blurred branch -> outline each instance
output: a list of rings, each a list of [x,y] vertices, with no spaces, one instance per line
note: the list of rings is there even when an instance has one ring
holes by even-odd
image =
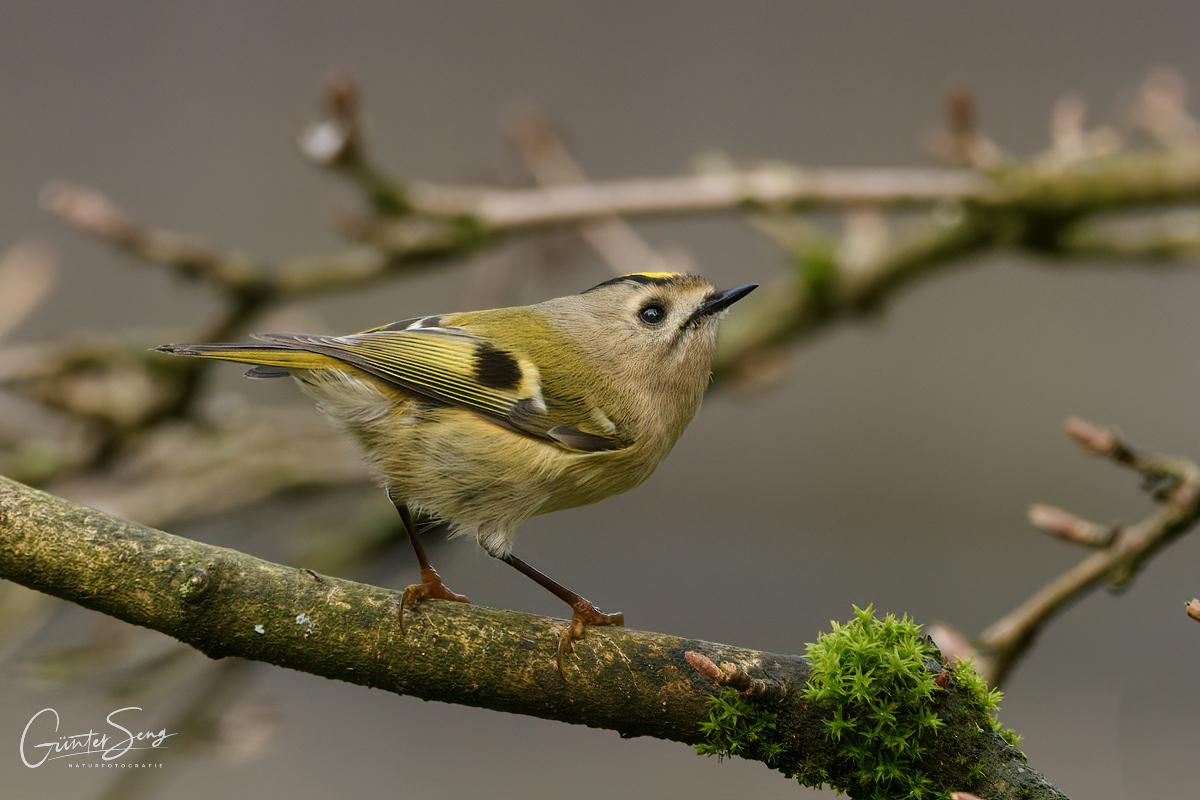
[[[112,245],[145,262],[169,267],[184,277],[203,280],[239,302],[243,317],[270,302],[280,302],[323,293],[368,285],[399,272],[400,262],[376,250],[360,248],[329,256],[296,257],[273,264],[257,261],[237,251],[218,249],[202,244],[198,239],[151,226],[136,220],[103,195],[89,188],[57,183],[46,187],[42,194],[44,206],[71,225]],[[427,236],[415,235],[406,247],[412,256],[444,254],[458,246],[450,240],[438,237],[431,227]],[[228,319],[213,330],[231,325]]]
[[[397,693],[615,730],[626,736],[645,735],[693,744],[703,742],[701,723],[709,720],[709,699],[718,688],[692,665],[701,658],[735,672],[778,715],[771,758],[776,765],[798,764],[836,774],[839,764],[821,722],[827,709],[803,696],[809,670],[805,659],[638,631],[591,631],[575,647],[563,677],[555,663],[556,643],[566,621],[433,600],[421,603],[400,632],[398,593],[266,562],[241,553],[172,536],[0,479],[0,576],[129,622],[164,632],[215,658],[238,656]],[[979,730],[976,718],[962,710],[969,701],[962,686],[947,684],[935,703],[945,725],[937,740],[968,756],[957,760],[938,750],[935,769],[958,776],[962,786],[988,785],[984,798],[1063,798],[1062,794],[1027,767],[1021,754],[998,736]]]
[[[587,176],[573,157],[550,121],[535,107],[529,106],[517,110],[508,116],[506,128],[510,138],[526,166],[542,186],[583,185],[589,183]],[[658,254],[628,223],[616,216],[607,216],[603,218],[583,221],[578,228],[579,235],[606,261],[617,275],[644,272],[679,271]]]
[[[1071,167],[1047,169],[1038,164],[1015,162],[982,172],[971,169],[943,168],[807,168],[780,163],[700,175],[601,182],[530,189],[453,187],[414,182],[410,192],[413,212],[424,216],[468,219],[485,231],[499,232],[575,222],[606,216],[650,216],[762,210],[795,211],[853,206],[928,207],[953,201],[975,206],[992,213],[1079,215],[1102,211],[1200,201],[1200,151],[1189,148],[1113,154]],[[369,239],[386,244],[388,231],[404,223],[381,221]]]
[[[71,334],[60,341],[0,347],[0,386],[66,418],[67,425],[58,425],[52,456],[46,448],[9,455],[3,468],[8,474],[42,475],[41,480],[87,468],[93,468],[113,458],[137,434],[165,420],[185,399],[184,395],[198,389],[197,374],[173,369],[173,365],[157,363],[147,353],[148,342],[138,342],[136,337]],[[0,417],[0,426],[23,432],[19,444],[35,440],[39,426],[30,423],[33,415],[8,413]],[[29,464],[21,464],[28,456],[33,458]]]
[[[989,179],[972,170],[928,168],[805,168],[779,163],[741,169],[730,173],[622,180],[529,189],[455,187],[418,183],[412,186],[413,211],[432,217],[465,217],[489,231],[519,230],[614,216],[654,216],[759,210],[795,210],[868,204],[902,207],[928,206],[941,201],[982,199],[989,188]]]
[[[99,192],[83,187],[57,182],[43,186],[40,198],[44,207],[75,227],[127,252],[148,263],[169,265],[184,277],[205,280],[235,293],[253,293],[259,290],[261,266],[242,253],[215,249],[195,238],[148,226],[136,221]]]
[[[808,241],[794,254],[791,274],[764,287],[768,289],[722,322],[718,352],[713,369],[716,380],[739,376],[745,363],[761,353],[769,353],[794,340],[800,339],[831,323],[876,311],[904,285],[946,268],[957,261],[984,250],[992,241],[992,235],[978,217],[961,215],[891,246],[869,259],[849,264],[839,258],[835,247],[825,240]]]
[[[17,327],[44,302],[57,282],[58,274],[57,264],[53,256],[45,247],[32,243],[15,245],[0,257],[0,340]]]
[[[1129,584],[1146,561],[1194,526],[1200,517],[1200,468],[1184,458],[1151,456],[1135,450],[1111,431],[1073,417],[1066,422],[1067,432],[1088,452],[1137,472],[1163,509],[1139,522],[1128,526],[1102,526],[1049,506],[1034,506],[1029,516],[1035,525],[1060,538],[1066,538],[1099,549],[1041,589],[1019,607],[987,629],[975,645],[980,656],[976,662],[982,674],[994,687],[1002,684],[1019,658],[1025,653],[1048,622],[1073,601],[1104,583],[1119,589]]]
[[[409,212],[410,206],[405,187],[376,166],[370,158],[366,145],[360,93],[356,81],[344,76],[330,82],[326,88],[324,100],[328,111],[326,118],[307,125],[297,137],[297,146],[304,156],[318,166],[337,172],[358,185],[367,197],[373,212],[381,216],[401,216]]]
[[[1135,261],[1151,262],[1160,261],[1176,263],[1200,257],[1200,212],[1192,209],[1174,209],[1152,219],[1101,221],[1089,224],[1080,224],[1064,236],[1061,243],[1063,254],[1082,260]]]
[[[835,320],[870,312],[907,283],[991,248],[1008,246],[1063,259],[1140,255],[1161,260],[1193,256],[1200,238],[1199,225],[1167,235],[1112,236],[1110,229],[1085,226],[1092,215],[1200,201],[1200,145],[1191,135],[1180,81],[1158,75],[1143,88],[1137,124],[1158,134],[1161,149],[1118,151],[1120,140],[1111,129],[1084,130],[1082,102],[1067,97],[1056,106],[1050,151],[1023,161],[1006,157],[980,130],[974,98],[963,89],[950,92],[945,158],[966,168],[805,168],[781,163],[728,168],[685,176],[590,183],[544,119],[527,115],[513,125],[513,136],[528,166],[546,186],[530,189],[447,186],[392,178],[370,160],[364,141],[361,102],[357,87],[346,78],[333,82],[326,92],[327,118],[309,126],[301,136],[301,149],[311,161],[345,175],[361,187],[374,214],[344,220],[343,231],[366,246],[340,254],[260,263],[238,253],[205,247],[188,238],[137,223],[95,192],[59,186],[46,191],[46,204],[73,224],[141,258],[204,279],[225,290],[236,302],[204,338],[226,338],[267,305],[306,295],[360,287],[401,273],[412,267],[474,252],[511,233],[575,223],[608,260],[626,272],[662,262],[618,217],[763,212],[779,215],[820,208],[852,210],[916,207],[933,211],[925,229],[863,253],[862,238],[848,225],[844,255],[821,244],[793,252],[795,271],[730,318],[716,374],[730,376],[735,363],[763,361],[785,344]],[[182,377],[188,381],[169,413],[185,411],[198,383],[199,361]]]
[[[102,472],[91,472],[55,482],[52,489],[89,506],[151,525],[162,525],[228,511],[292,489],[369,483],[368,469],[352,441],[342,431],[304,407],[296,408],[245,409],[221,415],[220,420],[204,427],[184,422],[159,427],[139,440],[116,466]]]

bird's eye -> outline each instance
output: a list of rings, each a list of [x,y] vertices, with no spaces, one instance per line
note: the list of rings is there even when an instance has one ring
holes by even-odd
[[[639,318],[645,323],[651,325],[659,325],[665,320],[667,315],[663,305],[656,303],[650,303],[641,308],[638,314]]]

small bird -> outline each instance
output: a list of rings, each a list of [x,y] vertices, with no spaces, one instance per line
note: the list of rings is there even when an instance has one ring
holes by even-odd
[[[272,333],[251,335],[256,343],[170,344],[156,348],[165,353],[255,364],[245,375],[255,378],[292,377],[322,411],[353,433],[400,515],[420,566],[421,584],[407,587],[400,607],[427,598],[467,602],[467,598],[451,591],[428,561],[413,520],[421,513],[449,524],[452,535],[473,534],[486,553],[509,564],[567,603],[573,609],[572,622],[560,643],[558,658],[589,625],[624,625],[622,613],[608,614],[512,554],[514,528],[532,516],[593,503],[637,486],[647,479],[672,448],[697,411],[710,380],[718,320],[726,309],[757,287],[753,284],[720,292],[699,276],[676,273],[635,273],[608,280],[583,292],[533,305],[407,319],[347,336]]]

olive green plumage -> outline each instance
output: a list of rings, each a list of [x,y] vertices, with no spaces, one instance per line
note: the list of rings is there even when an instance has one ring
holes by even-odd
[[[753,289],[751,285],[720,293],[698,276],[644,272],[607,281],[582,293],[529,306],[450,314],[406,320],[348,336],[262,334],[251,344],[165,345],[164,352],[255,364],[249,377],[292,376],[324,412],[354,433],[394,502],[448,522],[456,533],[474,533],[487,552],[500,558],[510,553],[515,526],[531,516],[599,501],[642,483],[665,457],[699,408],[710,374],[720,312]]]

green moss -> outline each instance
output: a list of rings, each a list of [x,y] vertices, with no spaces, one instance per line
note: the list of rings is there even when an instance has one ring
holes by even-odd
[[[948,797],[952,789],[968,789],[985,775],[973,749],[960,740],[956,769],[940,763],[932,774],[925,765],[945,758],[945,747],[926,758],[945,722],[936,710],[947,702],[946,688],[954,687],[954,719],[982,737],[998,734],[1015,747],[1020,737],[1000,725],[995,716],[1001,694],[989,688],[968,660],[942,670],[940,655],[915,622],[890,615],[877,620],[871,607],[856,610],[852,622],[835,624],[806,649],[812,668],[804,696],[827,709],[821,724],[834,756],[815,756],[798,763],[780,763],[784,748],[777,733],[778,714],[771,700],[745,698],[729,687],[710,698],[709,720],[701,725],[707,742],[696,747],[699,754],[755,758],[798,779],[802,785],[817,787],[826,784],[855,798],[930,800]],[[950,773],[959,776],[954,786],[944,785]]]
[[[958,685],[962,712],[980,734],[998,733],[1015,746],[1020,737],[1001,727],[995,716],[1001,692],[989,689],[969,661],[959,663],[946,675],[936,671],[936,649],[920,634],[920,626],[906,617],[875,619],[872,608],[856,609],[854,620],[843,625],[834,622],[832,630],[807,647],[813,670],[805,693],[808,698],[828,705],[830,710],[823,722],[827,739],[835,746],[839,763],[832,771],[838,777],[826,781],[834,788],[860,798],[920,798],[946,797],[951,789],[922,768],[922,757],[945,723],[934,708],[942,685]],[[968,767],[968,774],[978,780],[977,770]],[[808,786],[816,782],[800,780]]]
[[[721,692],[709,698],[709,721],[701,723],[701,729],[708,742],[696,746],[697,753],[704,755],[715,755],[721,758],[735,755],[762,759],[768,766],[773,766],[784,746],[772,740],[776,727],[777,713],[767,708],[752,703],[741,696],[737,690],[727,687]]]
[[[906,617],[898,619],[891,614],[877,621],[870,606],[866,610],[855,608],[855,619],[844,625],[834,622],[832,630],[807,647],[813,671],[805,691],[807,698],[829,705],[831,712],[824,721],[826,737],[836,746],[839,759],[844,762],[830,786],[858,797],[918,799],[943,795],[919,766],[922,754],[943,723],[934,709],[934,694],[939,691],[936,674],[927,668],[924,659],[933,655],[932,647],[920,637],[920,627]]]

